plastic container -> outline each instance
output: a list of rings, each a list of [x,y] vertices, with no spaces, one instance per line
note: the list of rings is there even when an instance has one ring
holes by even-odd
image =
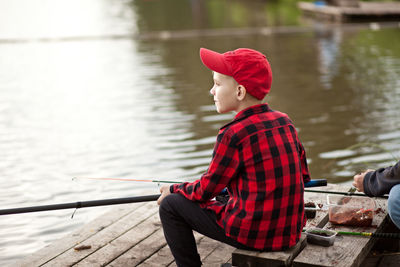
[[[314,244],[322,246],[327,246],[325,247],[331,246],[334,244],[335,238],[337,234],[337,232],[330,230],[318,228],[310,228],[306,230],[307,240],[308,243]]]
[[[371,226],[373,220],[375,207],[375,201],[371,198],[367,197],[353,196],[349,196],[327,195],[327,203],[329,211],[329,221],[334,224],[344,225],[359,226]]]
[[[312,219],[316,217],[316,213],[317,207],[316,209],[316,204],[312,202],[308,202],[304,204],[305,208],[305,214],[307,219]]]

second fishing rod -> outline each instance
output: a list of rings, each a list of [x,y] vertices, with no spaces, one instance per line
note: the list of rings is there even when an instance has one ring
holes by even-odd
[[[119,178],[110,178],[88,177],[74,177],[73,180],[79,179],[98,180],[104,180],[119,181],[142,182],[159,183],[157,184],[164,183],[182,183],[182,181],[163,180],[147,179],[141,179]],[[351,196],[367,196],[367,195],[363,193],[358,193],[351,190],[356,188],[352,188],[350,191],[346,192],[326,190],[322,190],[306,189],[303,191],[313,193],[329,194],[333,194]],[[314,179],[304,184],[304,188],[314,187],[327,186],[327,179]],[[227,194],[227,190],[226,188],[220,193],[223,194]],[[382,196],[377,197],[380,198],[384,198],[388,198],[387,194]]]
[[[182,183],[183,181],[162,180],[148,179],[139,179],[123,178],[119,178],[101,177],[103,178],[97,177],[74,177],[73,180],[81,179],[96,180],[101,180],[106,181],[104,180],[119,181],[142,182],[159,183]],[[304,187],[312,187],[327,186],[327,179],[314,179],[304,184]]]

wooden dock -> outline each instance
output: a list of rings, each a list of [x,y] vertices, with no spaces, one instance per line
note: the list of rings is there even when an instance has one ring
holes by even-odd
[[[124,204],[101,216],[83,227],[17,263],[13,266],[117,266],[175,266],[173,257],[166,243],[159,219],[157,202],[148,203]],[[213,240],[196,233],[196,238],[200,255],[205,266],[218,266],[222,263],[230,261],[232,252],[235,248]]]
[[[12,266],[126,266],[176,266],[173,258],[164,238],[158,214],[158,207],[155,202],[141,203],[120,205],[74,232],[18,262]],[[332,247],[324,247],[308,244],[303,236],[295,251],[277,252],[258,252],[242,251],[195,233],[198,247],[204,266],[219,266],[223,263],[232,263],[236,266],[264,266],[265,262],[274,266],[358,266],[363,263],[377,240],[373,238],[340,236]],[[375,199],[380,212],[374,216],[373,227],[363,228],[336,226],[329,223],[326,211],[317,211],[316,217],[307,221],[307,227],[315,226],[338,230],[363,231],[374,232],[383,230],[388,220],[386,212],[386,199]],[[317,204],[326,204],[326,194],[306,192],[305,196],[306,202],[312,201]],[[329,186],[315,189],[347,192],[348,189],[337,185],[329,184]]]
[[[400,2],[361,2],[360,0],[358,6],[336,6],[324,4],[322,5],[317,2],[299,2],[298,6],[306,16],[307,15],[320,19],[337,22],[364,21],[400,21]]]

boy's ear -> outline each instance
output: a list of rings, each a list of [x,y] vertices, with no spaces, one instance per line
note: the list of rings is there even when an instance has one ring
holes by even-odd
[[[238,85],[237,88],[237,99],[240,101],[244,99],[247,93],[246,88],[242,85]]]

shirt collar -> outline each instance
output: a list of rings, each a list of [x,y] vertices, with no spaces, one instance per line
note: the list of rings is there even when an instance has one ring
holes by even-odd
[[[232,121],[226,124],[219,129],[222,129],[226,127],[231,124],[244,119],[250,116],[261,113],[267,112],[271,110],[268,104],[264,103],[265,104],[260,104],[249,107],[243,110],[236,114],[236,115]]]

